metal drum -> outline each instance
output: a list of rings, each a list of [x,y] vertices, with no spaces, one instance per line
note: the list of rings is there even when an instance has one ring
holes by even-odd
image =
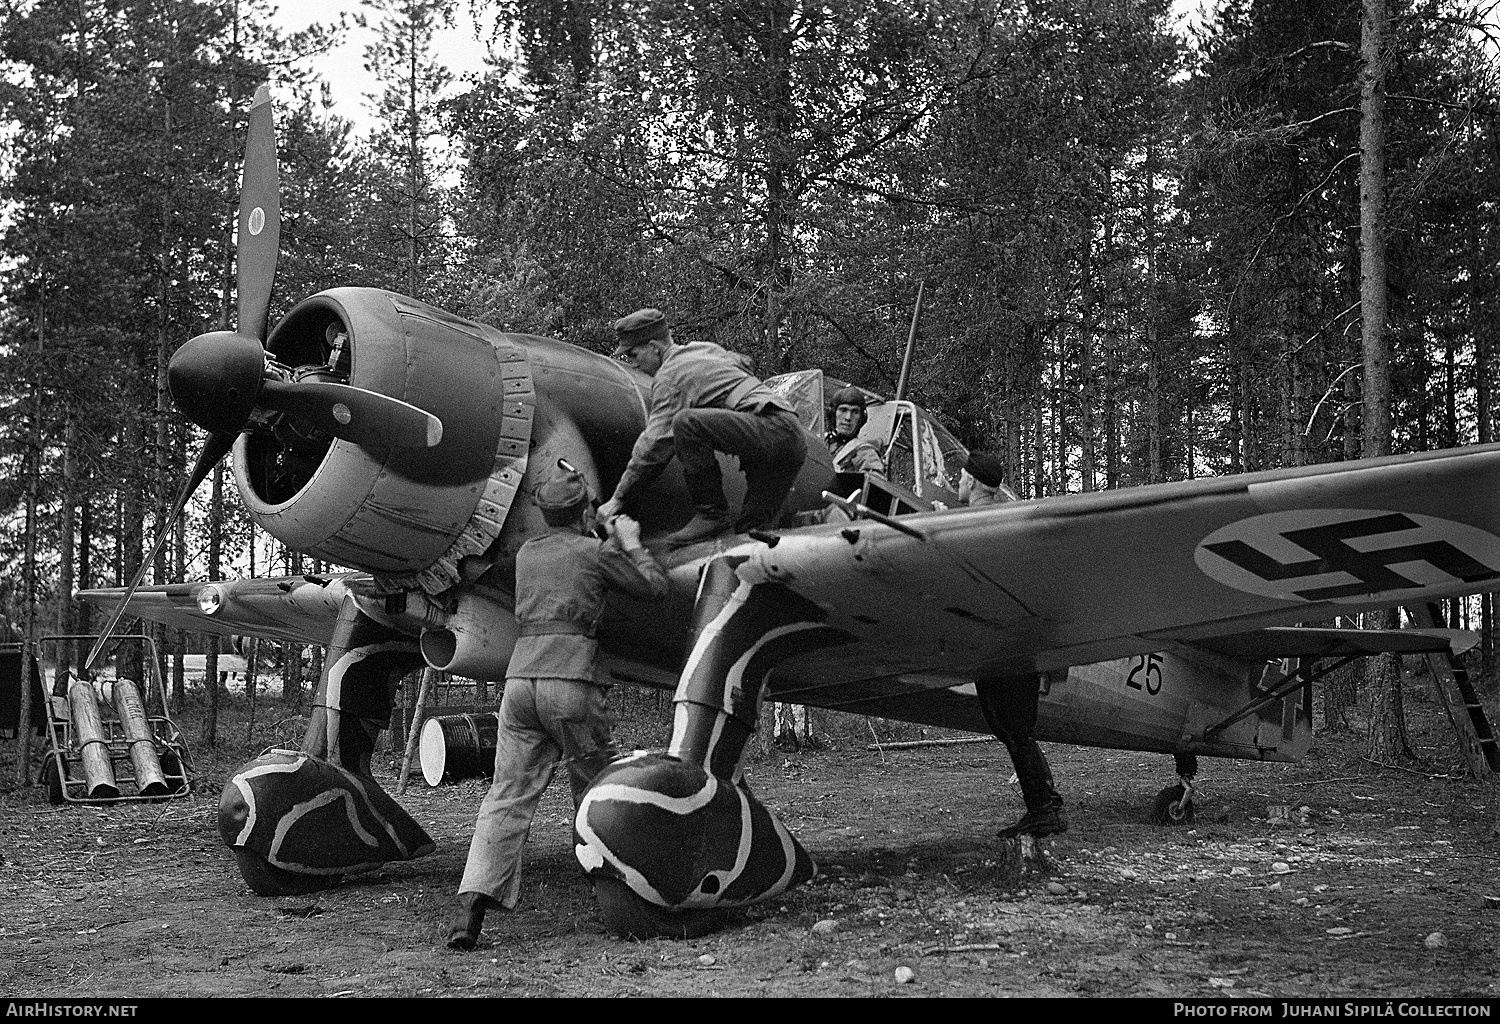
[[[476,777],[487,777],[493,774],[499,722],[498,713],[482,713],[432,717],[423,725],[419,745],[419,756],[423,775],[430,787]]]

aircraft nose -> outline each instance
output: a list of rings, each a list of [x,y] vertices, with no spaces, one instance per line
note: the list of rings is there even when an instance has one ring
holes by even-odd
[[[264,369],[264,350],[257,339],[231,331],[217,331],[193,337],[173,355],[168,368],[168,387],[175,404],[187,419],[211,432],[236,434],[243,429],[255,405]]]

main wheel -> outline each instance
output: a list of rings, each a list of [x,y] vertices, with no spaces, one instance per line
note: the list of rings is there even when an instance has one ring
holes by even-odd
[[[1179,784],[1164,789],[1157,795],[1153,809],[1153,819],[1157,824],[1167,826],[1177,826],[1191,824],[1195,819],[1195,810],[1184,786]]]
[[[606,929],[618,937],[641,939],[660,937],[688,939],[701,937],[718,927],[720,914],[712,910],[671,911],[644,900],[619,879],[601,875],[593,877],[594,891]]]
[[[335,887],[342,879],[342,875],[311,875],[294,873],[271,864],[263,857],[243,847],[231,847],[241,875],[252,890],[261,896],[278,896],[301,895]]]

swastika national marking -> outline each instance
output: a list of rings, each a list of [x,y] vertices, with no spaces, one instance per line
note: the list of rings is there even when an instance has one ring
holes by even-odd
[[[1201,571],[1224,586],[1274,599],[1356,605],[1384,599],[1410,600],[1422,594],[1443,595],[1497,588],[1500,583],[1500,537],[1477,526],[1420,513],[1364,508],[1313,508],[1264,513],[1229,523],[1202,539],[1193,558]]]
[[[1285,564],[1238,540],[1203,545],[1207,549],[1267,581],[1288,580],[1344,571],[1359,582],[1292,591],[1306,600],[1327,600],[1369,593],[1420,587],[1420,583],[1391,570],[1390,565],[1423,561],[1457,579],[1470,583],[1500,577],[1499,573],[1443,539],[1362,552],[1345,542],[1352,537],[1370,537],[1422,528],[1415,521],[1397,512],[1285,532],[1281,535],[1317,557]]]

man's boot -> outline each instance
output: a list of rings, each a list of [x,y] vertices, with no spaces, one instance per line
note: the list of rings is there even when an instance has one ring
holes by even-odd
[[[1013,744],[1009,750],[1027,809],[1026,813],[1017,822],[998,831],[1001,838],[1013,838],[1024,834],[1038,838],[1067,831],[1068,825],[1063,808],[1063,799],[1056,789],[1053,775],[1043,753],[1034,739]]]
[[[488,897],[479,893],[461,893],[459,899],[459,908],[448,924],[445,939],[447,947],[451,949],[465,951],[474,949],[481,931],[486,909],[497,904]]]
[[[726,509],[707,509],[700,507],[689,522],[666,537],[666,543],[673,548],[680,547],[716,536],[726,531],[730,525]]]
[[[753,530],[761,530],[773,527],[779,519],[779,507],[770,509],[761,504],[747,504],[735,524],[734,533],[747,533]]]

